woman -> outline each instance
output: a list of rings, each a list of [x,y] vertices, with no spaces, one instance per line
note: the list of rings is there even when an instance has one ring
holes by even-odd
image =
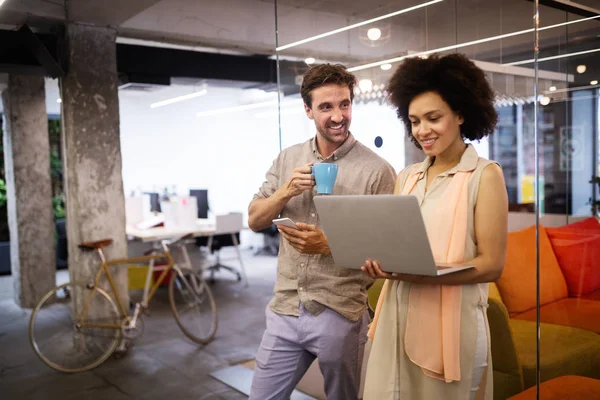
[[[482,71],[463,55],[453,54],[445,56],[432,56],[426,59],[414,58],[406,60],[394,74],[388,85],[391,101],[406,126],[410,140],[427,155],[424,162],[406,167],[397,177],[395,193],[416,196],[420,204],[434,256],[437,262],[454,263],[468,261],[474,268],[436,277],[385,273],[385,267],[374,260],[366,260],[362,270],[374,279],[386,279],[369,332],[371,346],[364,385],[364,400],[473,399],[492,399],[492,368],[486,311],[488,284],[500,278],[505,260],[508,208],[506,189],[502,172],[498,164],[478,157],[475,147],[464,142],[480,139],[492,133],[497,121],[497,115],[493,106],[494,94]]]

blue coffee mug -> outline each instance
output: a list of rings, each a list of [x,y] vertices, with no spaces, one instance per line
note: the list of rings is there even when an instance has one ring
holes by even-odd
[[[333,193],[333,189],[337,176],[338,168],[338,164],[326,163],[315,163],[311,168],[311,173],[315,178],[317,189],[317,194],[325,194],[329,195]]]

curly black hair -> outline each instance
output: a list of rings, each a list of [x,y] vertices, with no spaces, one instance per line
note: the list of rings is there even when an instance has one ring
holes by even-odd
[[[442,56],[436,54],[425,58],[408,58],[400,65],[391,78],[387,86],[390,101],[395,108],[398,116],[405,124],[407,133],[412,142],[419,148],[421,147],[413,136],[411,130],[411,123],[408,116],[409,105],[416,96],[426,92],[435,92],[447,103],[452,110],[463,118],[464,122],[461,126],[461,135],[468,140],[478,140],[492,133],[497,123],[498,117],[494,105],[494,92],[487,80],[483,71],[464,55],[460,54],[453,54]]]

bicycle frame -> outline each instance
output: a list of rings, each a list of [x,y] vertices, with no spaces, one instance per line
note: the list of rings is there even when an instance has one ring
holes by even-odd
[[[90,305],[96,288],[98,288],[102,276],[106,274],[110,286],[118,304],[119,310],[121,313],[120,318],[125,319],[131,316],[124,306],[119,292],[110,271],[109,267],[113,265],[150,262],[152,267],[155,260],[162,259],[167,259],[168,263],[148,293],[148,283],[146,286],[142,306],[147,307],[154,294],[169,272],[175,268],[176,266],[166,244],[162,243],[163,252],[156,254],[136,257],[107,260],[104,255],[102,249],[97,249],[98,254],[102,262],[101,268],[98,271],[94,280],[93,289],[87,296],[84,302],[82,311],[78,319],[80,327],[104,328],[109,329],[121,329],[122,325],[112,324],[86,323]],[[151,273],[154,268],[150,268],[147,274],[147,283],[149,282]],[[139,307],[138,306],[132,318],[137,319],[137,315]]]

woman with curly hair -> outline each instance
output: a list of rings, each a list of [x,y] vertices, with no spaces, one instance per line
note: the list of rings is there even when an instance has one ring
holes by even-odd
[[[397,177],[395,193],[416,196],[419,202],[435,260],[439,263],[455,263],[468,262],[473,268],[439,276],[427,276],[386,273],[386,266],[367,259],[362,268],[372,279],[386,279],[369,332],[370,351],[364,384],[364,400],[492,399],[492,368],[488,325],[486,311],[489,282],[496,281],[502,273],[506,249],[508,206],[507,194],[501,167],[496,163],[479,157],[474,147],[464,142],[480,139],[492,133],[498,119],[493,105],[494,94],[481,69],[463,55],[453,54],[445,56],[434,55],[426,59],[412,58],[405,61],[392,76],[387,88],[398,116],[405,124],[410,139],[427,156],[423,162],[406,167]]]

